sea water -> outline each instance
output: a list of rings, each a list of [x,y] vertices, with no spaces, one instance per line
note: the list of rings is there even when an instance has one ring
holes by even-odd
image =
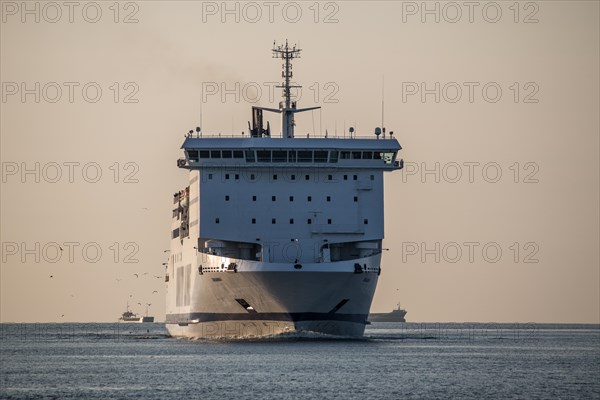
[[[315,334],[295,334],[259,339],[217,340],[194,340],[169,338],[163,324],[0,324],[0,399],[268,399],[365,399],[456,398],[479,399],[491,398],[516,399],[600,399],[600,325],[520,324],[375,323],[366,327],[364,339],[337,338]]]

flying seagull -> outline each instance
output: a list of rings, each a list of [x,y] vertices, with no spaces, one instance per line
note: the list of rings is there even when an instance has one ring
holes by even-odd
[[[132,274],[136,276],[136,278],[139,278],[139,275],[136,273]]]
[[[157,293],[159,292],[156,290],[155,289],[152,293],[152,294]]]

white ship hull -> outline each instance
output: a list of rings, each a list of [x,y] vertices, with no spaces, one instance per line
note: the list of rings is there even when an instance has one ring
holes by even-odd
[[[381,254],[366,258],[332,263],[305,264],[299,270],[289,263],[282,264],[238,261],[238,272],[206,272],[192,271],[194,275],[189,306],[175,307],[167,314],[166,326],[171,336],[203,338],[238,337],[261,337],[296,331],[305,331],[342,336],[359,337],[363,335],[365,326],[378,278]],[[211,260],[221,266],[221,257],[208,256]],[[360,273],[355,272],[355,264],[367,267]]]

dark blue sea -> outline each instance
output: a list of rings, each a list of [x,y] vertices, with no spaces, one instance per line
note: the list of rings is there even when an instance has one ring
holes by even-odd
[[[0,324],[0,399],[294,399],[442,399],[455,398],[478,399],[600,399],[600,325],[527,324],[457,324],[375,323],[367,327],[365,339],[355,340],[305,334],[262,339],[206,341],[169,338],[163,324]]]

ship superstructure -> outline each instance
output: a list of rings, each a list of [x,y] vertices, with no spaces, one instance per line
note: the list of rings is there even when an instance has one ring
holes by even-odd
[[[402,160],[397,161],[397,152],[402,148],[392,134],[378,128],[372,138],[359,138],[352,132],[345,138],[294,137],[294,114],[316,108],[298,109],[290,94],[291,60],[300,56],[300,50],[287,44],[273,48],[273,55],[283,60],[283,100],[277,108],[252,107],[252,123],[248,132],[238,137],[216,137],[204,134],[199,128],[189,132],[182,146],[186,157],[178,160],[178,167],[189,170],[189,186],[174,195],[170,258],[166,268],[167,296],[166,325],[170,335],[192,337],[231,337],[262,336],[294,331],[308,331],[347,336],[362,336],[381,269],[382,241],[384,234],[383,173],[402,168]],[[272,137],[270,124],[263,125],[263,111],[282,113],[281,137]]]

